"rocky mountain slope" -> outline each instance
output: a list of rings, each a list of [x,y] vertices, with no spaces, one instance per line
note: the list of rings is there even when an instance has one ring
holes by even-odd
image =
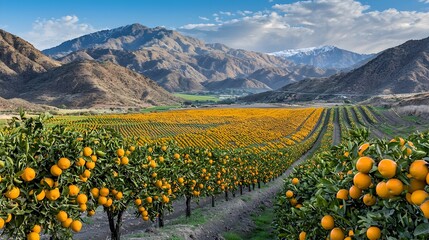
[[[364,64],[366,60],[374,56],[374,54],[361,54],[338,48],[334,46],[323,46],[319,47],[308,48],[298,49],[292,49],[276,52],[270,53],[270,55],[277,56],[293,62],[297,64],[302,64],[309,65],[320,68],[329,69],[329,68],[342,70],[345,69],[349,69],[358,67]]]
[[[297,73],[294,77],[297,81],[307,77],[315,77],[326,76],[330,73],[325,70],[312,68],[312,71],[301,71],[302,67],[280,58],[266,54],[230,48],[221,44],[207,44],[200,40],[182,35],[177,32],[160,27],[149,28],[139,24],[134,24],[123,27],[96,32],[65,42],[58,46],[42,52],[65,63],[78,60],[94,60],[103,61],[107,60],[143,74],[153,79],[170,92],[187,91],[199,91],[204,89],[203,82],[219,81],[229,78],[244,78],[260,69],[270,69],[275,68]],[[277,86],[282,86],[291,81],[287,76],[282,83]]]
[[[399,46],[385,50],[372,60],[363,66],[347,73],[338,74],[328,78],[308,79],[287,85],[277,91],[253,96],[246,99],[249,101],[278,101],[301,100],[326,99],[343,99],[347,98],[358,99],[365,99],[375,95],[385,95],[405,93],[416,93],[429,91],[429,37],[421,40],[410,40]]]

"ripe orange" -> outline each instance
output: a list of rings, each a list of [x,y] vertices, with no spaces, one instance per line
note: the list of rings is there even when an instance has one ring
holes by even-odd
[[[59,188],[55,188],[46,192],[46,199],[47,197],[50,201],[54,201],[56,200],[60,197],[60,193]]]
[[[177,153],[175,153],[174,156],[175,159],[180,159],[180,155]]]
[[[34,169],[27,167],[27,169],[26,167],[21,175],[21,177],[24,181],[29,182],[33,180],[36,176],[36,173]]]
[[[346,189],[341,189],[337,192],[336,197],[337,199],[346,200],[348,199],[349,191]]]
[[[384,159],[380,161],[378,165],[378,170],[383,177],[386,178],[391,178],[395,176],[396,174],[397,169],[397,165],[395,161],[388,159]]]
[[[159,188],[163,187],[162,186],[162,181],[161,180],[157,180],[155,183],[155,186]]]
[[[331,230],[330,235],[330,240],[344,240],[345,236],[342,229],[339,228],[335,228]]]
[[[63,212],[62,210],[58,212],[56,216],[56,219],[61,222],[63,222],[67,220],[68,216],[68,215],[64,210]]]
[[[92,216],[95,215],[95,210],[89,210],[88,212],[88,216]]]
[[[82,227],[82,223],[78,220],[74,220],[71,224],[71,226],[70,226],[73,231],[76,232],[80,232]]]
[[[115,199],[118,200],[122,199],[123,197],[123,193],[122,192],[118,192],[115,196]]]
[[[125,156],[121,158],[121,164],[124,165],[128,165],[129,163],[129,158]]]
[[[364,204],[368,206],[371,206],[375,204],[376,202],[376,198],[371,194],[368,193],[364,195],[363,200]]]
[[[148,203],[152,203],[153,202],[152,197],[151,198],[150,196],[146,198],[146,202]]]
[[[104,187],[100,189],[99,194],[100,195],[106,197],[107,197],[109,193],[109,189],[105,187]]]
[[[293,191],[289,190],[286,192],[286,197],[288,198],[292,198],[294,195]]]
[[[429,200],[425,201],[422,205],[421,203],[420,208],[421,209],[425,217],[425,218],[429,219]]]
[[[66,228],[69,228],[71,224],[73,221],[73,219],[72,218],[68,218],[60,224],[62,225],[62,226]]]
[[[359,156],[363,156],[363,154],[369,147],[370,146],[369,143],[365,143],[361,145],[358,149],[358,154]]]
[[[36,195],[36,199],[39,201],[42,201],[45,197],[46,195],[45,190],[41,190],[39,194]]]
[[[39,240],[40,238],[40,237],[39,233],[35,232],[29,232],[31,233],[27,234],[27,240]]]
[[[156,168],[157,167],[157,163],[153,160],[152,159],[149,163],[149,166],[152,168]]]
[[[78,186],[74,185],[69,185],[69,195],[72,196],[76,196],[79,192],[80,190]]]
[[[359,188],[353,185],[353,186],[350,187],[349,192],[351,198],[353,199],[357,199],[361,196],[362,192],[363,191]]]
[[[98,199],[98,203],[101,205],[105,205],[107,202],[107,198],[103,196],[99,196]]]
[[[84,170],[83,174],[82,172],[82,177],[87,178],[89,178],[91,174],[91,170],[90,172],[87,168],[86,170]]]
[[[43,180],[42,178],[41,184],[46,184],[50,187],[53,187],[54,185],[54,180],[51,178],[44,178]]]
[[[5,196],[10,199],[14,199],[18,198],[20,194],[20,190],[19,188],[14,186],[15,187],[13,187],[5,193]]]
[[[385,182],[381,181],[383,182],[379,182],[376,187],[376,192],[379,197],[385,199],[390,197],[390,194]]]
[[[9,213],[7,216],[6,221],[5,219],[5,223],[7,223],[11,221],[12,219],[12,214]]]
[[[368,172],[372,169],[374,161],[372,158],[368,157],[360,157],[356,163],[356,168],[359,172],[366,173],[370,173]]]
[[[79,204],[80,211],[83,212],[87,210],[87,205],[85,204]]]
[[[126,154],[125,153],[124,149],[120,148],[119,149],[118,148],[116,152],[118,157],[122,157]]]
[[[135,201],[135,203],[138,207],[139,206],[142,204],[142,200],[139,198],[138,197]]]
[[[373,226],[369,228],[368,227],[366,234],[369,240],[376,240],[380,238],[381,238],[381,230],[377,227]]]
[[[302,231],[299,235],[299,240],[305,240],[306,238],[306,232]]]
[[[86,161],[82,158],[78,158],[78,159],[75,164],[77,165],[75,166],[84,166]]]
[[[396,196],[401,194],[404,189],[403,183],[398,179],[391,178],[393,179],[389,179],[386,183],[386,186],[390,194]]]
[[[90,147],[85,147],[83,150],[83,155],[86,157],[88,157],[92,155],[93,151]]]
[[[359,172],[354,176],[353,181],[354,185],[359,188],[363,190],[368,189],[370,187],[371,183],[371,177],[368,175],[364,173]]]
[[[162,202],[164,203],[168,203],[169,202],[169,198],[167,196],[163,195],[162,198]]]
[[[334,218],[330,215],[325,215],[321,220],[321,226],[326,230],[330,230],[334,228]]]
[[[427,176],[429,172],[428,168],[426,164],[426,161],[422,160],[415,160],[410,166],[409,172],[413,177],[414,178],[421,181],[425,181]]]
[[[429,196],[429,195],[426,191],[422,190],[416,190],[418,191],[414,191],[411,195],[411,202],[416,205],[420,206]]]
[[[129,151],[133,152],[134,150],[135,152],[135,146],[130,146],[129,149]]]
[[[3,218],[0,218],[0,229],[2,229],[4,227],[5,223],[5,222]]]
[[[184,183],[184,178],[180,177],[179,176],[178,181],[180,184]]]
[[[69,159],[67,158],[60,158],[60,159],[57,163],[58,167],[62,169],[63,170],[64,170],[68,169],[71,165],[71,163]]]
[[[91,170],[95,168],[95,162],[93,161],[87,161],[85,165],[87,169]]]
[[[292,180],[292,184],[295,185],[299,184],[299,179],[297,178],[293,178]]]
[[[88,200],[88,198],[86,194],[81,193],[81,194],[78,195],[76,199],[77,203],[80,204],[86,204]]]
[[[424,181],[422,181],[412,178],[410,181],[410,186],[409,184],[408,192],[412,193],[413,192],[417,190],[423,190],[425,188],[426,184]]]
[[[33,226],[32,231],[33,232],[40,233],[41,231],[41,226],[36,224],[36,225]]]
[[[60,176],[62,173],[62,169],[57,165],[53,165],[50,169],[50,173],[54,176]]]

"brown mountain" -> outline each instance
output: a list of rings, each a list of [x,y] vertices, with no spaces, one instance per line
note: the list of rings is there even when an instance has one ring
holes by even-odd
[[[229,78],[221,81],[215,81],[209,82],[204,85],[208,90],[212,91],[216,91],[228,89],[236,89],[247,90],[253,92],[259,92],[264,91],[271,90],[271,88],[265,84],[261,82],[254,79],[240,78],[233,79]]]
[[[44,55],[27,42],[20,38],[4,31],[0,30],[0,108],[5,109],[9,105],[24,106],[34,109],[37,107],[27,102],[77,108],[100,107],[137,107],[178,103],[178,100],[147,77],[110,62],[85,61],[62,65],[58,62]]]
[[[30,44],[26,41],[5,31],[0,29],[0,94],[6,95],[16,90],[21,85],[20,80],[32,78],[39,73],[45,72],[60,65],[60,63],[44,55]]]
[[[326,99],[339,99],[350,98],[358,100],[366,99],[375,95],[385,95],[405,93],[415,93],[429,91],[429,38],[419,40],[411,40],[399,46],[385,50],[372,60],[361,67],[350,72],[336,75],[327,78],[309,79],[287,85],[277,91],[262,94],[254,96],[249,96],[246,100],[259,101],[278,101],[301,100]]]
[[[26,82],[22,92],[18,97],[37,103],[42,103],[57,106],[63,105],[73,108],[88,108],[93,107],[102,108],[119,106],[124,107],[139,107],[157,105],[177,104],[178,100],[150,79],[128,69],[109,62],[82,61],[67,64],[42,74]]]
[[[102,61],[107,60],[141,73],[153,79],[169,91],[199,91],[204,89],[202,82],[220,81],[229,78],[243,78],[259,69],[268,68],[275,68],[284,69],[289,72],[299,72],[302,66],[296,65],[286,60],[265,54],[237,49],[233,49],[221,44],[207,44],[195,38],[184,36],[177,32],[160,27],[150,28],[138,24],[134,24],[114,29],[102,31],[83,36],[63,43],[56,47],[42,51],[48,55],[54,57],[65,63],[81,59]],[[295,79],[300,80],[306,77],[314,77],[327,76],[327,71],[318,69],[313,71],[307,71],[306,74],[294,76]],[[282,85],[289,83],[289,79],[285,78]]]

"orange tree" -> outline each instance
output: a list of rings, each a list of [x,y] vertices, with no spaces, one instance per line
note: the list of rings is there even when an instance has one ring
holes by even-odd
[[[1,193],[0,202],[1,209],[0,216],[0,225],[4,230],[4,234],[20,239],[39,239],[41,231],[55,238],[63,238],[71,235],[70,229],[77,232],[82,228],[80,217],[81,210],[76,201],[78,191],[84,188],[83,182],[79,177],[81,170],[74,162],[80,151],[80,145],[78,133],[66,130],[62,127],[45,128],[42,121],[48,117],[43,114],[37,118],[26,119],[22,112],[21,120],[15,119],[11,122],[10,127],[1,134],[0,141],[1,147],[0,174],[1,178],[0,189]]]
[[[351,138],[344,144],[333,148],[318,155],[314,158],[295,168],[290,177],[285,180],[284,190],[278,199],[277,208],[276,224],[279,238],[296,239],[300,237],[309,239],[330,237],[332,239],[343,239],[347,237],[358,239],[428,239],[429,235],[429,201],[427,197],[428,174],[429,170],[425,158],[429,151],[429,133],[411,135],[407,141],[401,138],[396,138],[388,142],[381,140],[366,140],[367,132],[358,132],[351,132]]]

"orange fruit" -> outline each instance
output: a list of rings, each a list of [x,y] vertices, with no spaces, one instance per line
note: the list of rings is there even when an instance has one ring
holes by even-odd
[[[73,219],[72,218],[68,218],[60,224],[62,225],[62,226],[66,228],[69,228],[71,224],[73,221]]]
[[[306,232],[302,231],[299,235],[299,240],[305,240],[306,238]]]
[[[376,192],[379,197],[385,199],[390,197],[390,194],[385,182],[381,181],[383,182],[379,182],[376,187]]]
[[[429,196],[429,195],[426,191],[422,190],[416,190],[418,191],[414,191],[411,195],[411,202],[416,205],[420,206]]]
[[[133,152],[134,150],[135,152],[135,146],[130,146],[129,149],[129,151]]]
[[[84,170],[83,174],[82,172],[82,177],[87,178],[89,178],[91,174],[91,170],[90,172],[87,168],[86,170]]]
[[[395,176],[396,175],[397,165],[395,161],[388,159],[384,159],[380,161],[378,165],[378,170],[383,177],[386,178],[391,178]]]
[[[107,202],[107,198],[103,196],[99,196],[98,199],[98,203],[101,205],[105,205]]]
[[[157,167],[157,163],[153,160],[152,159],[149,163],[149,166],[152,168],[156,168]]]
[[[429,186],[429,172],[426,176],[426,182]]]
[[[138,207],[139,206],[142,204],[142,200],[139,198],[138,197],[135,201],[135,203]]]
[[[408,203],[413,204],[414,204],[411,199],[412,194],[408,192],[407,194],[406,192],[406,199]]]
[[[398,179],[391,178],[393,179],[389,179],[386,183],[386,186],[390,194],[396,196],[401,194],[404,189],[403,183]]]
[[[120,148],[119,149],[118,148],[116,152],[118,157],[122,157],[126,154],[125,153],[124,149]]]
[[[86,157],[88,157],[92,155],[93,151],[90,147],[85,147],[83,150],[83,155]]]
[[[148,203],[152,203],[153,202],[152,197],[151,198],[150,196],[146,198],[146,202]]]
[[[429,173],[428,166],[427,168],[426,161],[422,160],[415,160],[410,166],[409,172],[413,177],[414,178],[421,181],[425,181],[428,173]]]
[[[341,189],[337,192],[336,197],[337,199],[346,200],[348,200],[349,191],[346,189]]]
[[[78,166],[84,166],[86,161],[82,158],[78,158],[78,159],[75,164]]]
[[[354,186],[351,186],[349,190],[349,194],[352,199],[357,199],[361,196],[362,192],[363,191],[359,188],[353,185]]]
[[[14,199],[18,198],[20,194],[20,190],[19,188],[14,186],[15,187],[13,187],[5,193],[5,196],[10,199]]]
[[[128,157],[125,156],[121,158],[121,164],[124,165],[128,165],[129,164],[129,160]]]
[[[62,169],[63,170],[64,170],[68,169],[71,165],[71,163],[69,159],[67,158],[60,158],[60,159],[57,163],[58,167]]]
[[[334,218],[330,215],[325,215],[321,220],[321,226],[326,230],[330,230],[334,228]]]
[[[36,173],[34,169],[27,167],[27,169],[26,167],[21,175],[21,177],[24,181],[29,182],[33,180],[36,176]]]
[[[371,177],[368,175],[364,173],[359,172],[354,176],[353,181],[354,185],[359,188],[363,190],[368,189],[370,187],[371,183]]]
[[[93,210],[89,210],[88,212],[88,216],[92,216],[95,215],[95,211]]]
[[[54,176],[60,176],[62,173],[62,169],[57,165],[53,165],[50,169],[50,173]]]
[[[162,202],[164,203],[168,203],[169,202],[169,198],[167,196],[163,195],[162,198]]]
[[[123,193],[122,192],[118,192],[115,196],[115,199],[118,200],[122,199],[123,197]]]
[[[412,193],[413,192],[417,190],[423,190],[425,188],[426,184],[424,181],[421,181],[413,178],[410,180],[410,184],[408,188],[408,192]]]
[[[45,190],[41,190],[39,194],[36,195],[36,199],[39,201],[42,201],[45,197],[46,195]]]
[[[292,184],[295,185],[299,184],[299,179],[297,178],[293,178],[292,180]]]
[[[7,216],[6,221],[5,219],[5,223],[7,223],[11,221],[12,219],[12,214],[9,213]]]
[[[29,232],[31,233],[27,234],[27,240],[39,240],[40,238],[40,237],[39,233],[32,231],[34,232]]]
[[[429,219],[429,200],[425,201],[422,205],[421,203],[420,208],[421,209],[425,217],[425,218]]]
[[[78,195],[76,199],[77,203],[80,204],[86,204],[88,200],[88,198],[86,194],[81,193],[81,194]]]
[[[335,228],[331,230],[330,235],[330,239],[333,240],[344,240],[345,236],[343,230],[339,228]]]
[[[5,222],[3,218],[0,218],[0,229],[2,229],[4,227],[5,223]]]
[[[97,158],[98,160],[97,155],[91,155],[91,159],[93,162],[97,162]]]
[[[80,232],[82,227],[82,223],[78,220],[74,220],[71,224],[71,226],[70,226],[73,231],[76,232]]]
[[[91,170],[95,168],[95,162],[91,161],[87,161],[85,165],[87,169]]]
[[[68,215],[64,210],[63,212],[62,210],[58,212],[56,216],[56,219],[61,222],[63,222],[67,220],[68,216]]]
[[[60,193],[59,188],[55,188],[46,192],[46,199],[47,197],[50,201],[54,201],[56,200],[60,197]]]
[[[95,198],[97,198],[99,195],[99,189],[97,188],[92,188],[91,191],[92,196]]]
[[[72,196],[76,196],[79,192],[80,190],[78,186],[74,185],[69,185],[69,195]]]
[[[106,197],[109,195],[109,189],[105,187],[104,187],[100,189],[99,194],[100,195]]]
[[[368,193],[369,194],[365,194],[363,198],[363,200],[364,204],[368,206],[372,206],[376,203],[376,199],[373,195]]]
[[[356,168],[359,172],[364,173],[370,173],[368,172],[372,169],[374,161],[372,158],[368,157],[360,157],[356,163]]]
[[[377,227],[373,226],[369,228],[368,228],[366,233],[366,237],[367,236],[369,240],[376,240],[380,238],[381,238],[381,230]]]
[[[184,178],[180,177],[179,179],[178,177],[178,181],[180,184],[184,183]]]
[[[54,185],[54,180],[51,178],[44,178],[43,180],[42,178],[41,184],[46,184],[50,187],[53,187]]]
[[[294,195],[294,193],[290,190],[289,189],[286,193],[286,197],[288,198],[292,198]]]
[[[41,231],[41,226],[36,224],[36,225],[33,226],[32,231],[33,232],[40,233]]]

